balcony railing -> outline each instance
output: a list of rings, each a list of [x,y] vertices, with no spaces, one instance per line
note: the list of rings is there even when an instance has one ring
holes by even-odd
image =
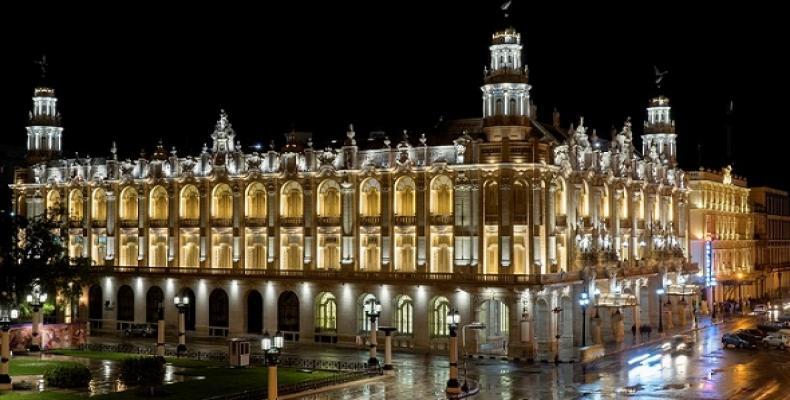
[[[361,216],[360,215],[359,220],[360,225],[365,226],[377,226],[381,224],[381,216]]]
[[[557,215],[555,218],[555,225],[559,227],[567,227],[567,215]]]
[[[431,225],[437,226],[448,225],[452,225],[454,224],[454,220],[453,215],[433,215],[430,217],[430,221]]]
[[[197,227],[201,224],[199,219],[181,218],[180,221],[180,226],[185,227]]]
[[[150,219],[149,222],[149,227],[154,228],[166,228],[170,225],[169,224],[167,219]]]
[[[342,282],[363,282],[384,283],[403,282],[409,284],[434,283],[441,283],[457,285],[467,284],[500,285],[510,285],[514,286],[555,284],[566,282],[575,282],[580,279],[578,273],[561,273],[537,275],[495,274],[439,273],[415,272],[383,272],[328,270],[292,270],[246,269],[197,268],[161,267],[114,267],[112,271],[116,274],[143,275],[152,275],[174,277],[180,276],[189,277],[204,277],[219,276],[233,278],[327,281]],[[96,268],[101,273],[106,273],[107,269]]]
[[[394,219],[394,224],[398,226],[411,226],[416,225],[416,216],[395,216]]]
[[[79,219],[70,219],[68,222],[69,227],[72,228],[82,228],[83,226],[83,220]]]
[[[304,218],[302,217],[289,217],[281,216],[280,220],[280,224],[281,226],[290,227],[299,227],[304,225]]]
[[[92,220],[91,225],[92,227],[97,228],[105,228],[107,225],[107,221],[105,220]]]
[[[211,218],[210,223],[212,227],[228,227],[232,226],[232,218]]]
[[[138,220],[134,219],[123,219],[119,221],[119,223],[120,227],[125,228],[131,228],[138,227],[139,223]]]
[[[316,219],[318,227],[319,226],[339,226],[340,224],[340,217],[338,216],[318,216]]]
[[[500,219],[499,215],[485,215],[485,225],[498,225],[499,223],[499,219]]]

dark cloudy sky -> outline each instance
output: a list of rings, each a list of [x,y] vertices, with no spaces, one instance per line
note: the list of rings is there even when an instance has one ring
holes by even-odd
[[[348,123],[355,123],[360,136],[378,128],[393,132],[430,126],[439,118],[480,116],[480,87],[491,32],[503,23],[497,2],[334,2],[261,5],[249,10],[231,10],[219,5],[200,10],[191,5],[172,9],[98,8],[64,11],[43,8],[18,15],[18,27],[5,26],[4,68],[0,76],[0,119],[4,125],[0,143],[23,145],[24,127],[37,72],[32,61],[45,52],[50,60],[50,80],[60,99],[67,153],[107,155],[112,139],[118,142],[122,157],[135,156],[143,146],[149,153],[158,137],[179,148],[181,154],[195,153],[208,138],[220,107],[227,109],[240,139],[246,145],[280,138],[291,126],[320,135],[341,137]],[[781,96],[787,86],[783,60],[787,35],[777,11],[731,7],[720,1],[694,10],[687,5],[652,3],[647,7],[578,8],[569,4],[538,8],[531,2],[515,0],[510,23],[523,33],[535,103],[543,120],[550,120],[551,108],[558,107],[566,125],[580,115],[604,137],[613,123],[619,127],[626,116],[633,116],[639,133],[647,100],[655,94],[653,64],[669,70],[666,92],[673,102],[682,167],[697,168],[701,144],[703,164],[715,168],[725,164],[725,110],[732,98],[737,112],[732,143],[736,173],[747,175],[751,182],[790,188],[786,175],[784,146],[790,134],[783,120],[788,102]]]

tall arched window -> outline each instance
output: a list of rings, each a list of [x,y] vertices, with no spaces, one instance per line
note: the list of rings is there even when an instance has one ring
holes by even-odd
[[[230,219],[233,215],[233,194],[229,185],[223,183],[215,186],[212,193],[212,204],[211,202],[212,209],[211,214],[213,218],[222,219]]]
[[[332,293],[326,292],[322,292],[317,296],[315,305],[316,327],[319,332],[336,332],[337,328],[337,306],[335,297]]]
[[[630,203],[629,194],[627,188],[623,187],[620,195],[618,207],[619,207],[619,218],[624,220],[629,218],[629,201]]]
[[[197,268],[200,266],[199,251],[199,242],[200,238],[197,228],[182,231],[180,243],[181,247],[179,256],[180,266],[190,268]]]
[[[445,337],[449,336],[449,328],[447,324],[447,315],[449,311],[449,301],[446,297],[440,296],[433,299],[431,303],[430,326],[430,332],[432,337]]]
[[[120,243],[119,266],[138,266],[138,241],[137,228],[128,230],[134,233],[126,233],[129,231],[122,230],[120,237]]]
[[[281,190],[281,216],[286,218],[293,217],[303,217],[303,212],[302,201],[303,197],[301,185],[295,181],[289,181],[284,184]]]
[[[527,186],[523,181],[519,180],[513,184],[513,206],[512,204],[515,225],[526,225],[527,223],[528,210],[527,191]]]
[[[411,177],[405,176],[398,179],[395,184],[395,215],[400,216],[416,216],[416,206],[415,201],[416,185],[414,181]]]
[[[126,221],[138,221],[138,192],[133,186],[128,186],[121,191],[119,209],[120,219]]]
[[[61,203],[61,196],[59,190],[49,190],[47,197],[47,207],[46,205],[47,213],[52,217],[56,216],[60,213]]]
[[[117,307],[117,320],[133,322],[134,320],[134,293],[130,286],[124,285],[119,288],[116,301]]]
[[[106,209],[106,191],[102,188],[98,188],[93,191],[91,213],[93,221],[106,221],[107,216]]]
[[[185,185],[181,191],[180,200],[180,217],[183,219],[195,220],[200,218],[200,195],[198,189],[193,185]]]
[[[360,199],[360,212],[361,216],[379,216],[381,212],[380,204],[381,190],[380,182],[373,178],[368,178],[361,184]]]
[[[495,224],[494,221],[498,221],[500,212],[499,207],[499,187],[496,181],[489,181],[485,186],[484,198],[485,210],[485,221],[486,225]]]
[[[431,257],[431,272],[448,273],[452,272],[453,258],[453,250],[452,235],[448,234],[437,234],[432,236]]]
[[[267,197],[265,186],[259,182],[255,182],[247,186],[245,206],[245,213],[248,218],[265,218],[267,213],[266,206],[266,195]]]
[[[277,326],[278,330],[285,332],[294,332],[298,333],[300,330],[300,321],[299,300],[296,294],[291,291],[285,291],[279,295],[277,306]]]
[[[341,204],[340,187],[336,181],[329,179],[331,180],[326,180],[320,184],[318,189],[319,197],[317,211],[317,216],[330,217],[340,217]]]
[[[554,199],[555,215],[567,215],[567,200],[566,196],[565,183],[561,180],[557,180],[556,183],[554,195]]]
[[[149,202],[149,217],[153,220],[166,220],[169,214],[168,209],[169,202],[167,190],[161,186],[156,186],[150,191]]]
[[[396,298],[395,307],[395,319],[394,323],[397,330],[397,334],[402,335],[413,335],[413,301],[408,295],[401,295]]]
[[[160,319],[159,310],[161,306],[164,312],[165,305],[164,302],[164,296],[163,292],[161,288],[157,286],[153,286],[147,291],[146,298],[146,322],[151,323],[155,323]]]
[[[431,186],[430,209],[431,215],[449,216],[453,214],[453,183],[449,177],[445,175],[439,175],[433,179]]]
[[[359,332],[364,333],[370,332],[371,325],[370,320],[365,311],[365,304],[372,300],[376,300],[376,298],[373,294],[365,293],[359,297],[357,308],[358,324]]]
[[[209,297],[209,326],[214,327],[223,327],[225,328],[229,326],[229,307],[228,296],[224,290],[219,288],[212,291]]]
[[[150,266],[166,267],[168,258],[167,244],[168,242],[168,232],[166,228],[161,229],[151,229],[149,233],[149,262]]]
[[[73,221],[79,221],[83,220],[84,207],[83,196],[82,190],[75,189],[70,192],[69,197],[69,205],[68,209],[69,219]]]

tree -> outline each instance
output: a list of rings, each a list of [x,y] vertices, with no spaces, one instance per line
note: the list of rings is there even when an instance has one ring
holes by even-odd
[[[69,258],[66,243],[67,236],[60,234],[66,230],[61,228],[61,210],[30,219],[21,216],[4,213],[0,216],[0,289],[1,301],[16,303],[24,308],[26,295],[37,285],[54,300],[57,294],[67,301],[63,304],[76,304],[82,292],[82,288],[95,282],[96,278],[89,259],[84,257]]]

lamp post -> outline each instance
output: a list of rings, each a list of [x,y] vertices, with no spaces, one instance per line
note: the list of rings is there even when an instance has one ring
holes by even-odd
[[[457,361],[458,356],[457,341],[457,329],[460,322],[460,315],[457,309],[451,309],[447,315],[447,323],[449,330],[450,343],[449,346],[449,371],[450,375],[447,382],[446,393],[449,395],[456,395],[460,393],[460,385],[458,379],[458,365]]]
[[[462,386],[461,385],[461,390],[465,393],[469,391],[467,380],[467,370],[466,366],[467,358],[466,350],[465,335],[466,329],[479,330],[485,330],[487,326],[483,323],[479,322],[475,322],[463,326],[461,330],[462,340],[462,350],[464,355],[463,360],[464,368],[464,382]]]
[[[165,356],[165,329],[164,310],[164,306],[161,301],[158,306],[157,334],[156,355],[163,357]]]
[[[33,311],[31,328],[32,336],[31,344],[28,349],[31,352],[39,352],[41,344],[40,326],[42,318],[41,317],[41,313],[43,306],[47,299],[47,294],[41,292],[40,286],[35,285],[31,293],[26,296],[26,301]]]
[[[710,287],[711,287],[712,307],[711,321],[713,322],[716,320],[717,314],[716,316],[717,306],[716,299],[715,295],[716,281],[712,279],[711,279],[709,283]]]
[[[1,333],[0,338],[2,342],[0,345],[0,389],[11,389],[11,379],[9,375],[10,349],[10,326],[12,321],[18,318],[19,314],[18,310],[13,307],[9,309],[7,308],[0,309],[0,329]]]
[[[369,367],[378,367],[379,362],[376,356],[377,348],[377,319],[381,312],[381,303],[374,299],[369,299],[364,306],[365,313],[370,320],[370,357],[368,361]]]
[[[587,308],[589,304],[589,300],[588,293],[583,292],[579,301],[582,311],[582,347],[586,347],[586,326],[587,312]]]
[[[189,297],[185,295],[181,296],[174,296],[174,304],[178,311],[178,338],[177,355],[181,355],[186,353],[187,349],[185,342],[186,337],[185,330],[185,314],[187,309],[189,305]]]
[[[551,310],[555,314],[556,324],[556,329],[555,340],[556,344],[555,359],[555,363],[559,363],[560,337],[561,339],[560,330],[560,313],[564,310],[558,306]]]
[[[261,347],[264,353],[268,370],[268,381],[267,400],[277,400],[278,396],[277,369],[280,353],[284,345],[283,334],[278,330],[272,339],[266,330],[261,341]]]
[[[383,369],[385,374],[390,375],[394,374],[394,368],[392,362],[392,333],[398,329],[391,326],[383,326],[378,329],[385,333],[385,356],[384,365]]]
[[[658,331],[659,333],[663,333],[663,322],[662,301],[662,296],[665,292],[666,291],[662,288],[657,288],[656,292],[658,296],[659,312],[659,322]]]

